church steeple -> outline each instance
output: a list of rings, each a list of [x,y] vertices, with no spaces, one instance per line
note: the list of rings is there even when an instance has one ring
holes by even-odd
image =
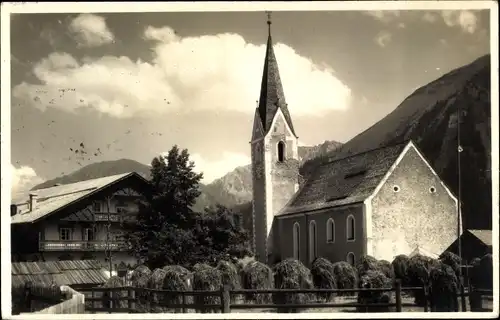
[[[267,134],[270,128],[275,115],[280,108],[292,133],[296,136],[286,102],[283,88],[279,72],[278,64],[274,52],[271,33],[271,20],[270,13],[268,13],[268,36],[265,60],[261,85],[261,89],[258,109],[264,130],[264,134]]]

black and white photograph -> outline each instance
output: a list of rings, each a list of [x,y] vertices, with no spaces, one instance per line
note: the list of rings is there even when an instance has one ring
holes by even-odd
[[[1,154],[2,318],[126,319],[237,318],[257,319],[421,317],[425,318],[498,317],[498,214],[499,210],[498,3],[494,1],[468,1],[206,2],[1,3]]]

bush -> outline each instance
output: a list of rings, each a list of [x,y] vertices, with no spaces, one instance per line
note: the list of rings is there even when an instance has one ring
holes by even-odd
[[[367,271],[371,270],[375,271],[379,270],[379,266],[378,262],[374,257],[367,255],[363,256],[361,256],[355,266],[356,266],[356,270],[357,272],[358,278],[361,278]]]
[[[199,265],[194,268],[195,270],[193,274],[193,289],[199,291],[220,291],[222,284],[222,279],[221,272],[215,268],[205,265]],[[197,295],[193,297],[196,304],[205,305],[210,305],[221,304],[220,297],[218,296],[209,296]],[[219,308],[209,308],[202,308],[201,313],[220,312]]]
[[[191,283],[192,279],[192,275],[190,271],[183,267],[176,265],[171,266],[166,266],[162,269],[166,272],[163,279],[163,285],[162,289],[169,291],[190,291],[192,288]],[[166,304],[181,304],[184,302],[189,303],[188,301],[190,297],[186,297],[183,299],[182,295],[178,294],[168,294],[168,293],[163,296],[163,302]],[[167,308],[168,311],[172,310],[177,313],[181,312],[183,310],[180,308]]]
[[[257,261],[252,261],[245,265],[242,271],[242,284],[244,289],[264,290],[273,288],[273,273],[271,269],[266,265]],[[260,304],[268,303],[272,300],[270,294],[259,294],[247,293],[244,298],[248,302],[254,302]]]
[[[444,264],[445,264],[451,267],[457,277],[458,277],[460,273],[461,263],[462,265],[461,260],[459,256],[451,252],[447,251],[441,255],[441,256],[439,260]]]
[[[401,280],[402,286],[408,286],[410,285],[410,281],[408,276],[409,260],[410,260],[408,256],[404,255],[400,255],[396,256],[392,263],[392,265],[394,272],[395,278]]]
[[[275,289],[311,289],[314,287],[310,270],[305,267],[300,261],[293,259],[286,259],[274,266],[273,270],[274,274],[274,279]],[[312,295],[305,293],[276,293],[272,295],[274,304],[304,304],[312,300]],[[282,309],[277,311],[296,312],[296,309],[288,309],[284,310]]]
[[[221,260],[218,264],[216,268],[221,272],[222,282],[222,286],[229,286],[230,290],[237,290],[241,289],[240,276],[237,267],[232,263],[227,261]],[[234,303],[236,300],[236,295],[231,295],[231,303]]]
[[[440,312],[453,312],[458,309],[458,299],[457,301],[458,286],[459,282],[455,272],[451,266],[442,263],[438,266],[431,267],[430,276],[430,298],[432,307],[431,311]]]
[[[322,258],[318,258],[314,260],[312,266],[311,271],[313,282],[315,287],[321,289],[337,289],[337,282],[335,277],[334,268],[333,264],[329,260]],[[335,294],[333,293],[319,293],[317,297],[325,301],[332,301]]]
[[[152,272],[150,279],[149,277],[148,286],[148,288],[156,290],[161,290],[163,287],[163,283],[166,273],[163,269],[157,268]],[[151,311],[154,312],[163,312],[163,308],[159,305],[161,300],[163,300],[163,296],[160,294],[156,293],[152,293],[149,298],[150,298],[149,302],[153,304],[152,305]]]
[[[360,278],[359,284],[359,288],[363,289],[378,288],[392,288],[392,279],[386,277],[382,271],[378,270],[367,270]],[[392,292],[374,291],[360,291],[358,294],[358,303],[364,304],[377,303],[391,303],[391,300],[393,300],[393,296]],[[380,306],[376,306],[362,307],[358,306],[357,309],[358,312],[388,312],[393,311],[388,307]]]
[[[333,266],[334,275],[337,282],[338,289],[352,289],[356,288],[357,284],[357,273],[353,266],[348,263],[344,261],[339,261],[341,262],[334,263]],[[356,294],[355,292],[339,292],[338,296],[352,296]]]
[[[128,292],[124,290],[115,290],[111,291],[104,291],[102,298],[103,308],[127,308],[127,301],[123,300],[118,300],[118,298],[125,297],[128,295]],[[125,286],[123,279],[117,276],[111,276],[101,287],[108,288],[114,288],[121,287]],[[112,306],[110,305],[112,301]]]
[[[385,276],[392,281],[395,279],[395,273],[394,269],[392,265],[389,261],[385,260],[379,260],[378,263],[378,270],[379,270],[384,273]]]
[[[434,267],[439,266],[440,262],[438,260],[434,259],[418,254],[410,258],[408,268],[408,274],[409,282],[410,286],[419,287],[428,286],[430,277],[430,270]],[[423,290],[414,290],[413,294],[415,298],[415,303],[420,306],[422,306],[426,303],[425,296]]]

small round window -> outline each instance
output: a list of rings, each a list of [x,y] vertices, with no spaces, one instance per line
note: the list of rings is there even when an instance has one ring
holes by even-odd
[[[435,193],[436,192],[436,188],[434,187],[430,187],[429,190],[430,193]]]
[[[395,192],[399,192],[400,191],[400,187],[398,185],[394,185],[393,190]]]

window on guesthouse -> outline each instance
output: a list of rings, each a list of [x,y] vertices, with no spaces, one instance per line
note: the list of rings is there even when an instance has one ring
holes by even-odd
[[[72,238],[72,229],[68,228],[60,228],[59,231],[59,239],[65,241],[71,240]]]
[[[349,215],[347,219],[347,240],[350,241],[354,241],[355,239],[355,220],[353,216],[351,215]]]
[[[300,225],[296,222],[293,227],[293,255],[294,259],[299,260],[300,256]]]
[[[315,221],[311,221],[309,225],[309,259],[312,263],[317,256],[317,238],[316,225]]]
[[[331,243],[335,242],[335,224],[333,219],[331,218],[329,218],[327,222],[327,231],[326,229],[327,237],[327,243]]]
[[[350,265],[354,266],[355,264],[355,257],[354,253],[350,252],[347,255],[347,261]]]
[[[101,202],[97,201],[94,201],[92,205],[92,209],[94,213],[98,213],[102,212],[101,209]]]
[[[279,162],[283,162],[285,159],[285,143],[283,141],[279,141],[281,142],[278,142],[278,160]]]
[[[91,241],[95,240],[94,233],[94,232],[93,228],[84,228],[83,231],[83,240],[86,241]]]

